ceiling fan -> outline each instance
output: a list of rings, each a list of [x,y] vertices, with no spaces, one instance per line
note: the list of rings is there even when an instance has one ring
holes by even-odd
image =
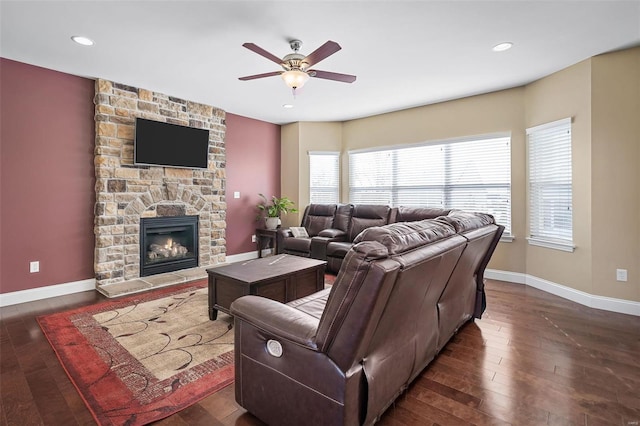
[[[309,68],[342,49],[340,45],[333,41],[328,41],[321,46],[309,55],[305,56],[298,52],[302,44],[301,40],[290,40],[290,46],[294,53],[290,53],[281,59],[261,48],[253,43],[243,43],[244,47],[280,65],[284,71],[275,71],[267,73],[252,75],[238,78],[240,80],[245,81],[279,75],[281,75],[288,87],[292,88],[294,92],[305,84],[310,77],[320,78],[330,80],[348,83],[352,83],[356,80],[356,76],[312,69]]]

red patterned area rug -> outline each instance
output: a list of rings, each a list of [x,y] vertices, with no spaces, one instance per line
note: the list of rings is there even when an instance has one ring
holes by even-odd
[[[216,321],[209,321],[206,281],[193,283],[154,291],[38,318],[41,328],[54,349],[62,365],[99,425],[140,425],[164,418],[195,403],[232,383],[234,379],[232,318],[220,312]]]

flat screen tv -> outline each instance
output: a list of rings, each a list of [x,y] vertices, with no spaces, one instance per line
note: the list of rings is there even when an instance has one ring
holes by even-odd
[[[149,120],[141,118],[136,118],[134,149],[134,164],[139,165],[152,165],[172,167],[207,169],[208,165],[209,134],[208,130]]]

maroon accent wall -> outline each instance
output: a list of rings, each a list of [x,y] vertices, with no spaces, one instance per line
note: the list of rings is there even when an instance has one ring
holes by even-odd
[[[94,188],[94,84],[93,80],[74,76],[0,58],[0,211],[0,293],[4,293],[94,278],[93,258],[94,244],[93,222]],[[40,273],[29,273],[29,261],[40,260]]]
[[[226,233],[227,255],[231,255],[255,251],[257,245],[251,242],[251,236],[258,224],[255,219],[257,213],[256,206],[260,201],[258,193],[262,193],[269,197],[273,195],[280,196],[280,126],[278,125],[227,113],[226,118],[226,201],[227,205],[226,222],[227,226]],[[236,191],[240,192],[240,199],[234,199],[233,195]]]

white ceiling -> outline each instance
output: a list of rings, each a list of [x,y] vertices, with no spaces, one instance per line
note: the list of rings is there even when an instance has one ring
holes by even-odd
[[[280,124],[298,121],[341,121],[523,85],[583,60],[607,52],[640,44],[640,1],[482,1],[124,1],[1,1],[0,56],[84,77],[98,77],[216,106],[232,113]],[[279,70],[277,65],[241,46],[250,41],[279,57],[291,53],[288,41],[295,38],[304,41],[300,53],[308,54],[328,40],[337,41],[343,49],[316,65],[315,69],[357,75],[357,82],[350,84],[311,78],[296,99],[278,76],[243,82],[237,77]],[[71,42],[71,35],[84,35],[96,41],[94,47],[84,47]],[[513,49],[496,54],[491,47],[504,41],[514,42]],[[282,104],[294,104],[294,109],[283,109]]]

